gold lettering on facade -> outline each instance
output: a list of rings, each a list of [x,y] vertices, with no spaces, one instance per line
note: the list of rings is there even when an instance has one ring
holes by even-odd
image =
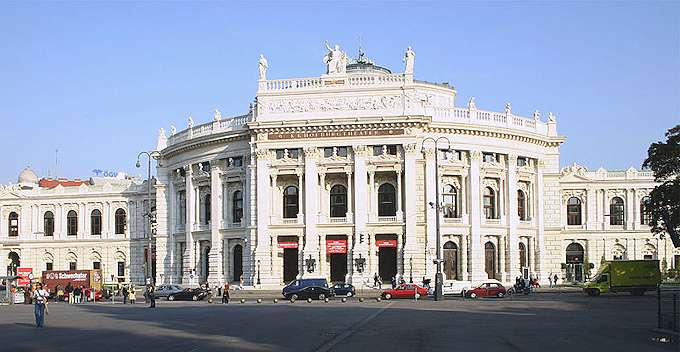
[[[404,129],[390,129],[388,130],[361,130],[339,131],[308,132],[278,133],[268,133],[268,140],[308,139],[324,138],[347,137],[360,137],[383,136],[389,136],[404,135]]]

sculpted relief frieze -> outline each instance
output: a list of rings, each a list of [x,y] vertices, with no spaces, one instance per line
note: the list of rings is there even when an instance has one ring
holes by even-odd
[[[318,112],[349,111],[366,110],[385,110],[398,109],[403,107],[402,100],[405,99],[408,106],[410,99],[408,96],[396,95],[387,95],[383,96],[366,96],[321,98],[293,99],[288,98],[282,99],[274,99],[261,102],[261,113],[295,113]]]

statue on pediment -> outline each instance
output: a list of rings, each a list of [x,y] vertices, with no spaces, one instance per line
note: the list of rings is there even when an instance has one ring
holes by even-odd
[[[575,163],[566,167],[561,170],[561,176],[569,175],[570,174],[577,175],[583,177],[585,177],[587,170],[586,168],[582,166]]]
[[[412,48],[412,47],[409,46],[405,52],[405,56],[403,60],[405,63],[405,69],[404,74],[409,75],[413,75],[414,67],[415,54]]]
[[[268,62],[266,58],[265,58],[263,54],[260,54],[259,61],[259,80],[266,80],[266,74],[268,67]]]
[[[328,52],[324,57],[324,62],[327,67],[326,74],[342,74],[346,73],[347,59],[346,55],[340,48],[337,44],[332,48],[326,40],[325,45],[328,51]]]

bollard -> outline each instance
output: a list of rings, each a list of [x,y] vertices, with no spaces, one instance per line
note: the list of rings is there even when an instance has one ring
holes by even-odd
[[[325,303],[328,303],[329,301],[328,297],[327,299],[326,297],[324,300]]]
[[[381,298],[379,297],[377,297],[376,300],[376,302],[381,302]]]
[[[241,304],[242,302],[242,304],[246,302],[246,300],[245,299],[241,299],[240,302]]]
[[[295,299],[293,298],[291,298],[290,301],[290,303],[295,303]]]
[[[262,303],[262,299],[258,298],[257,301],[258,304]]]
[[[348,300],[346,298],[342,298],[341,302],[342,300],[342,303],[344,303]]]
[[[307,301],[308,303],[312,303],[312,299],[310,298],[308,298]]]
[[[364,300],[364,299],[360,297],[359,300],[359,302],[363,302]]]
[[[278,303],[278,299],[274,298],[273,301],[273,303],[276,303],[274,304]]]

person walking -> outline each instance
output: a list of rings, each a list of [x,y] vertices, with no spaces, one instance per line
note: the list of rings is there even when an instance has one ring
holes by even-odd
[[[74,301],[75,304],[79,304],[80,302],[80,297],[82,292],[80,287],[75,287],[73,291]]]
[[[225,282],[222,292],[222,304],[228,304],[230,300],[230,293],[229,295],[230,286],[228,282]]]
[[[44,328],[44,316],[46,311],[46,307],[49,295],[48,292],[43,289],[42,283],[38,283],[37,287],[33,293],[32,297],[35,301],[34,312],[36,323],[36,328]]]
[[[127,299],[128,301],[129,294],[128,290],[126,286],[123,286],[122,292],[123,304],[127,304]]]
[[[557,286],[558,277],[557,274],[555,274],[553,279],[554,283],[554,286]]]
[[[136,291],[134,285],[131,285],[130,288],[129,292],[128,292],[130,304],[135,304],[136,302]]]
[[[155,308],[156,304],[155,295],[155,288],[153,283],[152,283],[148,285],[148,293],[147,293],[149,301],[150,301],[150,308]]]
[[[68,302],[68,304],[72,304],[74,303],[73,288],[70,282],[69,282],[65,288],[64,291],[67,296]]]
[[[549,287],[552,287],[553,285],[553,279],[552,275],[554,274],[550,273],[549,276]]]

